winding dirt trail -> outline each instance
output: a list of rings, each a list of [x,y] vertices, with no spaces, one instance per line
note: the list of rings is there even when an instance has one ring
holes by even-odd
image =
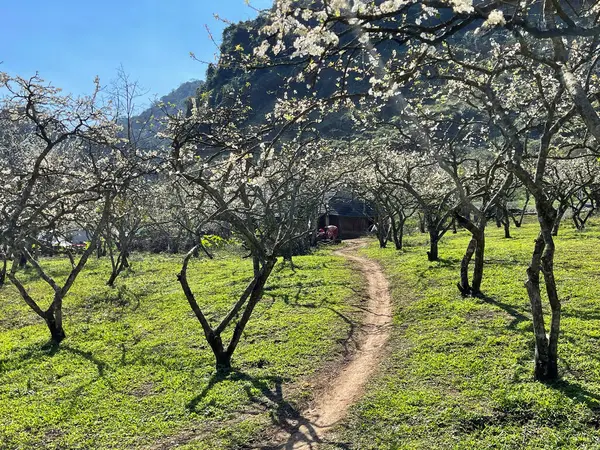
[[[303,413],[296,428],[278,433],[272,440],[276,443],[264,448],[287,449],[316,449],[320,443],[326,441],[326,436],[330,429],[346,416],[349,407],[361,397],[367,382],[376,370],[385,350],[385,346],[390,336],[392,317],[392,308],[388,282],[376,261],[357,255],[357,250],[366,245],[366,241],[360,239],[347,242],[345,246],[334,253],[353,262],[366,282],[368,299],[365,308],[366,313],[361,324],[361,332],[357,339],[357,348],[345,365],[327,381],[327,386],[322,386],[320,390],[323,393],[316,398],[311,408]]]

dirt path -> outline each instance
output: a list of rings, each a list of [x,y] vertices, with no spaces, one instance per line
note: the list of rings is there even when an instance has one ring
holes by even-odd
[[[367,244],[364,240],[348,241],[343,248],[334,253],[353,261],[367,283],[368,302],[365,306],[366,313],[362,323],[362,331],[358,337],[357,349],[348,362],[342,367],[340,372],[334,375],[322,389],[322,394],[316,399],[311,408],[303,413],[299,427],[292,431],[281,432],[274,439],[275,444],[266,448],[293,449],[316,449],[320,442],[325,442],[328,431],[347,415],[349,407],[361,397],[366,383],[377,368],[385,349],[385,345],[389,337],[392,320],[392,310],[388,282],[378,264],[370,259],[357,255],[357,250]]]

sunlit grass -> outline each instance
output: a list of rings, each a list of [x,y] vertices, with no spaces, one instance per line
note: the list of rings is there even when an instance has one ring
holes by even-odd
[[[236,371],[226,378],[215,376],[213,357],[202,335],[202,330],[185,299],[175,276],[181,265],[181,256],[136,255],[132,262],[134,271],[119,279],[115,290],[104,285],[110,270],[107,261],[91,260],[65,301],[65,326],[67,338],[58,351],[43,347],[50,335],[41,320],[25,306],[12,285],[0,290],[0,449],[146,448],[156,445],[186,444],[186,448],[226,448],[239,446],[277,418],[282,406],[292,408],[309,395],[308,388],[298,383],[339,354],[350,329],[346,319],[356,314],[350,303],[361,299],[355,292],[359,283],[352,280],[350,269],[342,259],[322,253],[295,259],[296,269],[276,267],[262,302],[257,308],[232,361]],[[189,280],[199,302],[213,321],[229,307],[251,277],[251,264],[235,255],[215,260],[195,260],[190,264]],[[27,284],[33,297],[51,299],[44,283],[35,280]],[[56,277],[65,276],[67,260],[45,260]],[[32,273],[21,276],[35,278]]]
[[[378,378],[370,384],[366,397],[354,409],[346,427],[341,430],[339,442],[353,442],[353,448],[370,449],[509,449],[600,448],[600,359],[597,354],[600,335],[600,230],[597,221],[580,233],[566,223],[557,239],[556,271],[559,293],[563,301],[562,333],[559,345],[561,381],[550,386],[533,381],[533,339],[528,298],[524,288],[525,274],[538,228],[532,221],[520,229],[512,229],[513,239],[503,239],[503,230],[489,225],[483,290],[486,299],[461,298],[456,285],[459,275],[459,263],[469,238],[465,232],[446,236],[440,247],[441,262],[431,263],[426,259],[423,235],[409,236],[406,251],[380,250],[374,242],[366,253],[381,262],[392,282],[395,305],[395,327],[391,354]]]

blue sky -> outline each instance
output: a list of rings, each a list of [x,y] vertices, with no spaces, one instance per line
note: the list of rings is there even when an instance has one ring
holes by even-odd
[[[209,27],[215,38],[220,40],[221,33],[226,24],[212,17],[215,13],[227,20],[237,22],[255,17],[256,13],[241,0],[57,0],[0,0],[0,70],[15,75],[32,76],[37,70],[43,78],[66,91],[77,94],[90,93],[96,74],[104,85],[114,78],[117,68],[122,64],[127,72],[145,88],[150,90],[149,96],[166,94],[183,82],[193,79],[203,79],[206,66],[191,59],[188,54],[193,51],[197,58],[206,61],[214,61],[216,46],[210,41],[205,25]],[[251,4],[260,10],[272,5],[272,0],[252,0]]]

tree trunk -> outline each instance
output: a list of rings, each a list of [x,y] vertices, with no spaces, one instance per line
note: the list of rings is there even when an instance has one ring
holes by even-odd
[[[531,306],[533,327],[535,340],[535,364],[534,375],[537,380],[544,380],[548,371],[549,365],[548,341],[546,335],[545,325],[544,321],[540,288],[541,255],[545,246],[541,233],[536,240],[531,262],[527,270],[527,280],[525,285],[527,290]]]
[[[594,207],[592,207],[582,219],[581,215],[581,211],[578,213],[579,227],[581,227],[577,229],[581,230],[585,229],[586,224],[588,219],[590,218],[594,211]]]
[[[229,354],[223,344],[220,334],[214,332],[210,332],[206,337],[208,343],[214,355],[215,359],[215,367],[218,372],[226,372],[230,371],[231,367],[231,354]]]
[[[120,255],[118,256],[116,264],[113,265],[111,274],[107,282],[107,286],[113,287],[115,282],[117,278],[124,269],[124,265],[123,263],[122,256]],[[111,257],[112,259],[112,254]]]
[[[553,236],[557,236],[564,214],[566,213],[567,207],[561,203],[560,207],[559,205],[558,211],[551,230],[551,235]]]
[[[387,241],[384,234],[379,230],[378,231],[377,235],[380,247],[381,248],[386,248],[387,244]]]
[[[403,246],[403,232],[404,224],[406,219],[400,219],[397,224],[395,220],[391,221],[392,229],[392,235],[396,250],[402,250]]]
[[[62,317],[62,299],[57,292],[54,297],[54,301],[50,307],[45,313],[43,317],[47,325],[51,335],[51,340],[54,344],[58,345],[65,339],[66,335],[64,331]]]
[[[437,229],[433,228],[433,227],[429,229],[430,243],[430,250],[427,252],[428,260],[432,262],[439,260],[438,247],[439,237]]]
[[[250,318],[257,303],[262,299],[266,283],[271,273],[276,262],[276,258],[265,261],[256,280],[245,309],[242,315],[236,325],[230,342],[227,348],[227,353],[231,359],[231,357],[235,351],[244,330]]]
[[[471,287],[469,281],[469,272],[468,268],[473,255],[477,247],[477,241],[473,235],[461,262],[460,271],[461,281],[457,286],[462,295],[466,296],[470,295],[471,291]]]
[[[62,324],[58,326],[56,319],[52,315],[48,315],[45,319],[47,325],[51,335],[51,340],[54,344],[58,345],[65,339],[66,335],[62,326]]]
[[[503,205],[502,210],[502,219],[501,221],[504,228],[504,237],[505,239],[509,239],[511,238],[510,231],[510,214],[508,209],[506,205]]]
[[[538,201],[536,205],[541,230],[536,240],[531,262],[527,272],[528,277],[526,286],[531,305],[533,325],[535,338],[535,378],[540,381],[552,381],[558,379],[558,340],[560,329],[561,305],[558,296],[554,274],[553,264],[554,260],[555,246],[552,235],[553,229],[558,220],[558,212],[544,201]],[[551,308],[551,321],[549,337],[546,334],[541,295],[540,278],[540,272],[544,277],[546,291]]]
[[[484,263],[485,241],[485,229],[481,229],[476,237],[476,241],[477,245],[475,255],[472,289],[472,295],[477,296],[481,294],[481,287],[483,275]]]
[[[7,256],[3,253],[2,260],[2,266],[0,269],[0,288],[4,285],[6,280],[7,262]]]
[[[253,257],[254,269],[254,278],[231,310],[216,328],[212,328],[198,304],[192,291],[187,281],[187,269],[189,260],[193,253],[193,248],[185,257],[181,272],[177,276],[188,302],[202,326],[204,335],[212,350],[215,357],[216,370],[220,372],[229,371],[231,367],[231,358],[239,342],[256,305],[262,298],[266,283],[277,261],[275,257],[268,258],[261,266],[258,257]],[[222,341],[221,334],[235,319],[243,308],[243,312],[234,329],[229,345],[225,348]]]
[[[405,220],[407,219],[403,219],[399,224],[398,229],[398,239],[396,243],[396,248],[400,251],[403,247],[403,239]]]
[[[396,250],[401,250],[401,245],[399,248],[398,237],[398,229],[395,217],[391,217],[391,225],[392,239],[395,245]]]
[[[128,260],[129,253],[128,249],[129,247],[129,243],[123,243],[123,240],[119,246],[120,252],[115,262],[113,255],[112,246],[109,241],[109,251],[111,262],[112,267],[112,271],[107,283],[108,286],[113,287],[114,283],[117,278],[125,269],[130,267],[130,264]]]
[[[206,246],[203,245],[202,240],[201,238],[199,241],[199,245],[200,247],[209,259],[214,259],[214,257],[209,251],[206,247]]]
[[[561,310],[561,304],[558,295],[554,273],[554,269],[553,265],[554,259],[555,245],[549,230],[544,230],[543,233],[546,243],[544,252],[541,259],[541,266],[546,288],[546,293],[548,297],[551,308],[551,315],[550,330],[548,348],[548,363],[545,371],[543,372],[545,379],[554,380],[558,378],[558,339],[560,330]]]
[[[113,270],[107,282],[107,285],[111,287],[115,286],[114,285],[114,283],[119,274],[117,271],[118,270]]]
[[[283,267],[284,265],[285,267],[286,263],[289,263],[293,271],[295,268],[293,260],[293,251],[292,244],[287,244],[289,245],[286,245],[282,252],[283,254]]]
[[[485,234],[484,230],[473,230],[471,239],[461,263],[460,274],[461,272],[461,280],[457,287],[463,296],[468,296],[470,295],[477,296],[481,294],[481,286],[483,277],[484,261],[485,239]],[[472,259],[475,254],[472,284],[469,283],[469,266]]]
[[[521,210],[519,219],[517,220],[511,212],[511,216],[512,218],[516,228],[520,228],[523,222],[525,213],[530,200],[530,196],[529,191],[525,190],[526,199],[525,203]]]
[[[588,219],[591,215],[594,209],[592,200],[592,208],[589,209],[586,215],[582,217],[582,213],[587,201],[591,199],[590,195],[589,195],[584,191],[585,196],[579,199],[578,203],[576,205],[573,201],[571,205],[572,215],[572,219],[576,229],[580,231],[583,230]]]
[[[231,368],[231,356],[226,350],[224,346],[220,335],[214,333],[206,338],[211,348],[215,357],[215,365],[217,372],[228,372]]]
[[[386,222],[387,217],[382,218],[380,214],[377,225],[377,237],[379,242],[380,248],[386,248],[389,235],[388,228]]]
[[[504,237],[505,239],[509,239],[511,238],[510,229],[510,220],[508,216],[506,216],[504,223],[503,221],[504,231]]]
[[[219,353],[215,353],[215,357],[216,365],[215,367],[217,372],[226,373],[231,370],[231,355],[226,351],[224,351]]]
[[[540,286],[540,274],[542,266],[542,257],[546,244],[541,232],[535,243],[534,250],[531,263],[527,271],[528,276],[526,286],[531,305],[533,325],[535,338],[535,364],[534,375],[536,380],[543,381],[548,381],[556,379],[558,375],[557,360],[557,347],[556,343],[551,346],[547,337],[543,313]],[[559,329],[560,313],[560,308],[559,306],[557,316],[553,307],[552,327],[555,333],[553,341],[556,341]],[[556,301],[556,285],[547,287],[548,291],[553,291],[554,301]]]

